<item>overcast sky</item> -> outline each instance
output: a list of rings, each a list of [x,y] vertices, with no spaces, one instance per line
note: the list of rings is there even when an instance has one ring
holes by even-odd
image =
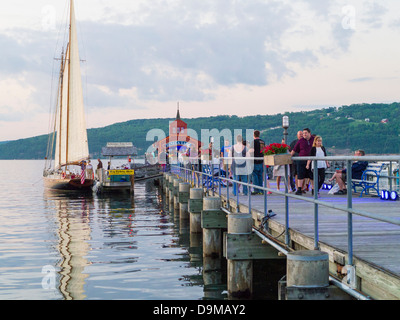
[[[400,1],[292,0],[279,1],[259,0],[75,0],[75,5],[82,63],[84,95],[88,128],[98,127],[133,119],[174,117],[178,100],[182,118],[228,114],[243,115],[269,114],[359,103],[388,102],[399,101],[400,62]],[[15,0],[0,2],[0,141],[17,139],[48,133],[49,113],[52,103],[52,87],[58,71],[57,59],[64,43],[69,0]]]

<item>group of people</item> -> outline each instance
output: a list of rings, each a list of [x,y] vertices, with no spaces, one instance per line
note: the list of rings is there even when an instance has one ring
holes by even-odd
[[[249,182],[256,186],[263,187],[263,156],[262,151],[265,146],[265,142],[260,137],[260,131],[255,130],[253,143],[251,145],[245,141],[241,135],[236,136],[236,143],[230,147],[229,141],[225,141],[224,145],[221,149],[221,157],[227,157],[232,158],[228,161],[225,161],[224,166],[227,176],[231,177],[235,180],[245,183]],[[263,190],[255,187],[251,194],[263,194]],[[248,160],[242,158],[249,157],[249,156],[260,159],[255,159],[250,167]],[[239,191],[238,186],[235,182],[233,185],[233,194],[236,195]],[[243,185],[243,194],[248,195],[248,189],[247,185]],[[252,181],[247,181],[249,176]],[[267,187],[269,187],[269,181],[267,181]]]
[[[292,191],[294,191],[294,185],[297,186],[296,195],[301,195],[306,192],[309,183],[311,183],[312,193],[314,193],[313,186],[313,170],[317,170],[318,182],[318,192],[325,180],[325,170],[331,166],[328,161],[321,160],[317,161],[317,168],[314,168],[314,163],[310,160],[297,160],[299,161],[294,161],[291,167],[291,175],[290,175]],[[325,147],[323,145],[322,137],[317,135],[312,135],[309,127],[297,132],[297,139],[290,144],[291,156],[311,156],[324,157],[327,155]]]
[[[324,160],[317,160],[317,168],[314,168],[314,162],[310,160],[298,160],[293,162],[291,169],[291,173],[290,177],[292,189],[294,191],[294,185],[297,186],[296,195],[302,195],[308,188],[308,183],[311,183],[312,193],[314,194],[313,174],[314,170],[317,170],[318,183],[318,197],[319,195],[319,191],[325,181],[325,170],[330,167],[329,162]],[[297,139],[290,144],[291,154],[293,156],[313,156],[322,158],[327,156],[327,153],[323,143],[322,137],[317,135],[312,135],[309,127],[297,132]],[[345,182],[346,178],[346,169],[341,169],[336,171],[329,181],[336,180],[340,189],[333,194],[337,195],[347,194],[347,190]],[[361,179],[362,174],[366,169],[368,165],[368,161],[357,161],[352,164],[352,179]],[[362,150],[355,150],[355,156],[364,156],[365,152]]]
[[[252,194],[263,194],[262,190],[258,188],[263,186],[263,156],[262,151],[265,147],[265,143],[260,137],[260,131],[254,130],[254,141],[252,145],[246,144],[241,135],[237,135],[235,144],[230,146],[229,141],[225,141],[224,145],[221,149],[220,157],[230,157],[231,161],[225,162],[224,167],[228,176],[232,176],[234,180],[245,183],[250,182],[255,186]],[[326,169],[330,168],[330,163],[325,160],[317,160],[315,169],[313,160],[296,160],[289,166],[290,170],[288,173],[291,190],[288,192],[295,192],[296,195],[301,195],[307,192],[310,184],[312,194],[314,194],[314,170],[317,170],[318,183],[318,193],[325,181]],[[300,157],[313,156],[322,158],[327,156],[327,152],[323,144],[323,140],[321,136],[311,134],[310,128],[306,128],[297,132],[297,138],[290,143],[290,151],[291,155]],[[346,169],[337,170],[329,180],[330,181],[336,180],[339,186],[339,190],[333,194],[338,195],[347,194],[346,183]],[[366,169],[368,165],[368,161],[357,161],[352,164],[352,179],[361,179],[362,174]],[[275,166],[273,172],[277,182],[277,188],[279,191],[279,183],[282,176],[285,176],[285,166]],[[252,166],[248,166],[243,158],[251,156],[259,159],[255,159]],[[365,152],[362,150],[356,150],[354,156],[364,156]],[[237,184],[233,183],[233,194],[235,195],[239,192]],[[248,192],[247,185],[243,185],[243,194],[247,196]],[[269,188],[269,182],[267,179],[267,187]],[[247,181],[249,177],[252,181]]]

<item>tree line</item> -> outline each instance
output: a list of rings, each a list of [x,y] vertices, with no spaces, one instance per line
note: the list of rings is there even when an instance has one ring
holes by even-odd
[[[261,137],[266,143],[281,142],[283,136],[282,117],[287,114],[291,123],[288,132],[288,142],[294,140],[298,131],[306,127],[310,128],[312,133],[322,135],[324,146],[328,149],[330,154],[335,154],[345,150],[363,149],[368,154],[385,154],[400,153],[400,102],[388,104],[355,104],[347,106],[323,108],[310,111],[289,112],[272,115],[261,115],[240,117],[233,115],[224,115],[209,117],[191,118],[181,118],[187,123],[189,128],[195,131],[200,139],[202,129],[216,129],[220,131],[224,129],[242,129],[244,134],[246,129],[261,130]],[[132,142],[137,148],[139,156],[144,154],[153,141],[146,141],[146,136],[149,131],[155,128],[162,129],[168,136],[169,128],[169,122],[175,118],[159,119],[144,119],[132,120],[115,124],[100,128],[88,129],[89,150],[92,158],[101,157],[101,148],[105,146],[107,142]],[[47,147],[48,134],[39,136],[0,143],[0,159],[44,159]]]

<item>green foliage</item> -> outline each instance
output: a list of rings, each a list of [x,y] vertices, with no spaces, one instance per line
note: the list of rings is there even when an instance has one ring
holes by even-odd
[[[307,127],[311,129],[311,133],[323,136],[323,145],[331,150],[346,149],[354,150],[363,149],[369,154],[400,153],[400,102],[390,104],[359,104],[341,107],[337,108],[333,107],[309,111],[287,112],[285,114],[249,116],[243,117],[225,115],[187,119],[181,119],[187,122],[189,128],[196,131],[197,135],[200,141],[202,129],[216,129],[220,132],[224,129],[241,129],[244,137],[247,129],[261,130],[261,137],[267,144],[276,142],[280,143],[283,137],[282,120],[283,115],[289,116],[290,122],[290,127],[288,131],[288,143],[295,139],[297,131]],[[169,122],[175,119],[157,119],[143,119],[126,121],[101,128],[88,129],[89,148],[92,158],[99,157],[101,149],[108,142],[132,142],[137,148],[139,154],[143,154],[155,140],[146,141],[147,133],[152,129],[162,129],[168,135]],[[0,143],[0,159],[44,159],[47,147],[47,135]],[[388,119],[388,123],[381,123],[381,119]]]

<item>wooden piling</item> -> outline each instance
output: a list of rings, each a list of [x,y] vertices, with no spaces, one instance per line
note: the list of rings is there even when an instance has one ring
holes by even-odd
[[[189,220],[188,202],[189,198],[190,190],[190,183],[186,182],[181,182],[180,184],[179,182],[178,197],[179,209],[180,215],[180,219],[183,220]]]
[[[329,283],[329,258],[328,253],[317,250],[300,250],[287,254],[287,270],[285,288],[283,297],[287,300],[346,300],[353,298],[334,285]]]
[[[252,296],[253,288],[253,260],[251,259],[228,259],[227,273],[228,289],[228,294],[230,298],[249,298]],[[243,214],[240,213],[236,214],[228,214],[228,234],[233,237],[232,240],[236,240],[235,236],[246,235],[250,236],[252,231],[252,218],[251,214]]]
[[[287,286],[306,287],[325,287],[329,285],[329,257],[327,253],[317,250],[301,250],[287,254]]]
[[[135,180],[134,175],[130,175],[130,195],[133,196],[134,196],[134,188]]]
[[[222,228],[226,228],[226,216],[221,210],[221,199],[218,197],[208,197],[203,199],[203,209],[201,215],[201,226],[203,229],[203,257],[210,257],[217,258],[222,257]]]
[[[190,198],[188,202],[188,207],[190,218],[190,232],[193,233],[200,233],[202,232],[201,225],[201,213],[203,206],[203,201],[204,193],[202,188],[191,188],[190,191],[189,196]]]

